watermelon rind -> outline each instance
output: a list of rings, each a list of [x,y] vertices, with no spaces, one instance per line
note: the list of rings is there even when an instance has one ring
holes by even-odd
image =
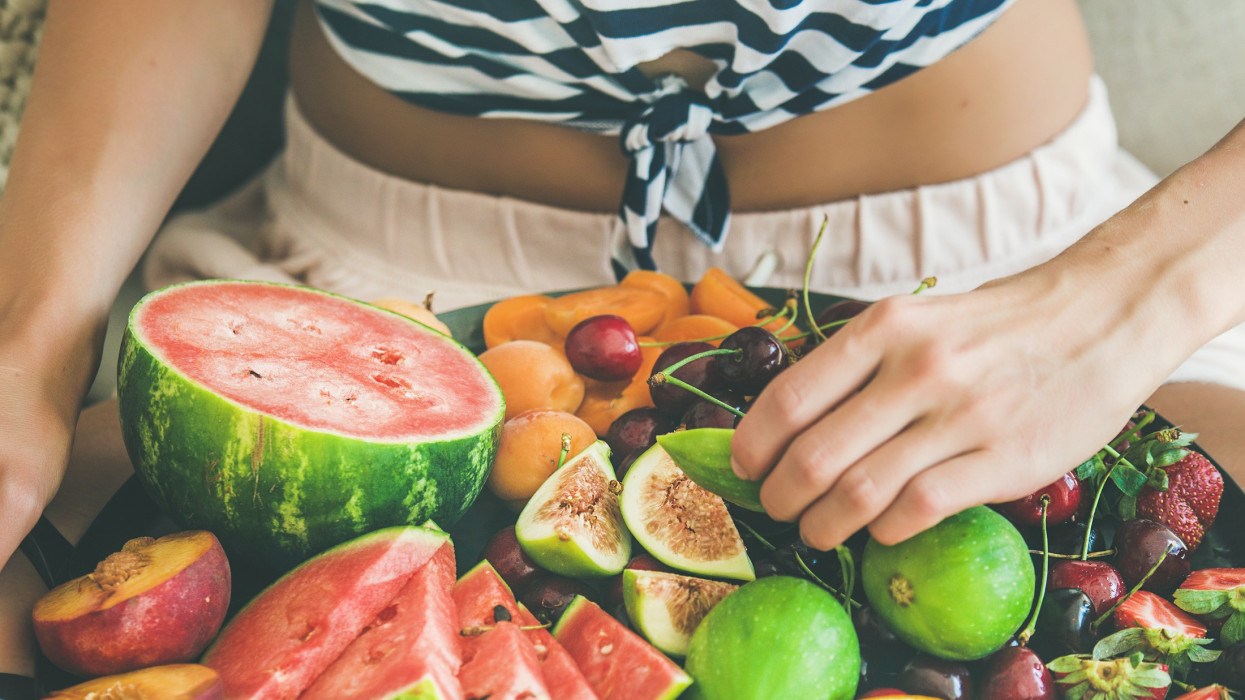
[[[166,514],[183,528],[207,529],[218,535],[229,554],[282,571],[328,547],[381,527],[418,524],[433,518],[447,528],[457,521],[480,493],[493,462],[504,416],[504,401],[497,384],[469,350],[449,337],[405,317],[327,292],[289,285],[217,280],[173,285],[145,296],[133,309],[122,339],[118,370],[118,399],[124,441],[141,483]],[[296,425],[217,394],[169,364],[145,344],[138,321],[145,307],[160,295],[225,284],[257,285],[304,292],[313,309],[318,297],[356,305],[361,313],[401,320],[430,342],[449,346],[467,358],[467,367],[478,368],[490,392],[491,411],[455,434],[387,442]]]
[[[616,495],[607,491],[601,493],[599,501],[585,510],[573,502],[578,494],[568,497],[564,490],[567,480],[590,481],[598,487],[617,482],[609,457],[610,451],[607,443],[598,440],[565,463],[542,484],[524,506],[515,524],[515,534],[523,550],[540,566],[554,573],[572,577],[603,577],[620,573],[630,559],[631,536],[623,522]]]

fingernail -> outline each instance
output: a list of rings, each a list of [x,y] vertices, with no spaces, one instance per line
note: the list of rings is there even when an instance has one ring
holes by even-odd
[[[731,457],[730,462],[732,470],[737,477],[744,480],[750,480],[749,476],[743,469],[740,464],[736,461],[734,457]]]

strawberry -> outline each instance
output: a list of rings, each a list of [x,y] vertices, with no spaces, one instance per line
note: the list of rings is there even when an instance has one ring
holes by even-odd
[[[1231,696],[1226,687],[1216,684],[1206,687],[1192,690],[1177,697],[1171,700],[1231,700]]]
[[[1152,465],[1146,484],[1136,498],[1136,513],[1166,524],[1184,540],[1191,550],[1196,549],[1215,520],[1224,488],[1223,478],[1214,465],[1203,454],[1189,450],[1181,459],[1167,466]]]
[[[1175,676],[1184,677],[1195,663],[1207,663],[1215,660],[1221,652],[1204,647],[1212,641],[1205,638],[1207,628],[1196,619],[1167,600],[1151,592],[1139,590],[1120,603],[1112,615],[1118,631],[1100,640],[1094,647],[1093,654],[1097,659],[1143,653],[1147,660],[1158,661],[1168,666]]]
[[[1212,626],[1221,626],[1220,636],[1224,645],[1228,646],[1245,640],[1245,568],[1211,568],[1194,571],[1181,585],[1174,595],[1176,605],[1187,612],[1200,616]]]
[[[1062,697],[1068,700],[1163,700],[1172,682],[1166,665],[1142,661],[1142,654],[1136,653],[1128,657],[1099,660],[1086,655],[1069,655],[1051,661],[1048,666],[1060,687]]]

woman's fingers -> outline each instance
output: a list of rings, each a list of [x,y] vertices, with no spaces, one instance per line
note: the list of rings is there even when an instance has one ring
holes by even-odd
[[[979,450],[952,458],[915,476],[909,480],[886,510],[868,525],[871,535],[883,544],[895,544],[908,538],[967,508],[993,500],[1000,489],[999,479],[1009,477],[1005,472],[1004,457],[992,450]],[[1042,484],[1037,484],[1025,490],[1039,489]]]

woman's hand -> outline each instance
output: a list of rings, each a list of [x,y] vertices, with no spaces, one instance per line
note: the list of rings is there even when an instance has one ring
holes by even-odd
[[[898,542],[969,506],[1019,498],[1055,480],[1105,444],[1181,358],[1157,352],[1143,345],[1152,335],[1128,287],[1111,281],[1128,277],[1101,274],[1082,251],[1075,265],[1060,260],[967,293],[947,296],[902,296],[879,301],[774,380],[758,398],[736,431],[732,446],[738,472],[750,479],[764,479],[760,498],[769,515],[783,521],[799,521],[801,536],[810,546],[828,550],[865,525],[882,543]]]

